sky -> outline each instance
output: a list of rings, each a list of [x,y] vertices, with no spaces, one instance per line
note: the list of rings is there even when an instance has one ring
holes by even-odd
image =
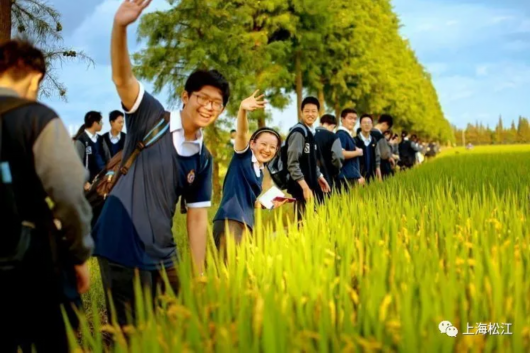
[[[478,121],[493,128],[502,114],[505,126],[522,115],[530,117],[530,0],[393,0],[394,8],[402,23],[401,35],[409,40],[420,61],[431,74],[446,118],[459,128]],[[86,112],[90,110],[100,111],[106,119],[110,111],[122,108],[111,79],[110,58],[110,35],[114,13],[123,0],[48,0],[49,4],[55,7],[62,15],[64,45],[84,52],[94,59],[95,64],[89,66],[85,63],[68,63],[56,68],[59,79],[68,88],[67,103],[58,98],[44,99],[44,102],[56,110],[72,133],[82,124]],[[278,126],[285,132],[296,123],[297,116],[294,95],[290,105],[282,111],[272,109],[273,125]],[[144,45],[136,40],[136,24],[129,28],[129,49],[132,54]],[[146,12],[169,9],[168,0],[153,0]],[[156,96],[164,105],[168,97],[163,93]],[[144,82],[146,89],[150,90],[151,84]],[[106,125],[102,131],[108,130],[108,119]]]

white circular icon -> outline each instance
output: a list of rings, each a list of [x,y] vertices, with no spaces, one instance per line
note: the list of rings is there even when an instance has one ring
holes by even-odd
[[[456,327],[452,326],[446,329],[446,334],[451,337],[456,337],[458,333],[458,329]]]
[[[439,325],[439,329],[441,333],[446,333],[447,328],[452,327],[452,326],[451,322],[447,321],[441,321]]]

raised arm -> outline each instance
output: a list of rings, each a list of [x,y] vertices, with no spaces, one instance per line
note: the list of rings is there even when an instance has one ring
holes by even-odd
[[[252,95],[241,102],[237,118],[235,145],[234,144],[235,151],[240,152],[244,150],[248,146],[249,140],[249,126],[247,116],[247,111],[253,111],[259,109],[263,109],[267,102],[262,100],[265,95],[255,96],[260,90],[256,90]]]
[[[138,96],[140,88],[139,83],[133,74],[132,67],[130,60],[127,44],[127,26],[136,21],[144,9],[150,4],[151,0],[125,0],[121,5],[117,11],[114,20],[111,43],[111,54],[112,78],[123,105],[128,111],[132,108]]]

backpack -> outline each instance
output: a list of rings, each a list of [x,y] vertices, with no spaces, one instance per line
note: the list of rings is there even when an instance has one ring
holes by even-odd
[[[279,153],[266,165],[272,180],[277,187],[282,190],[287,189],[290,179],[290,175],[288,171],[287,163],[287,159],[288,141],[292,133],[298,125],[302,126],[304,134],[304,137],[307,137],[307,131],[305,127],[301,124],[296,124],[291,130],[288,136],[284,142],[281,148]]]
[[[32,230],[36,227],[32,224],[21,219],[18,213],[14,191],[11,170],[8,161],[0,161],[0,212],[2,220],[0,226],[2,229],[2,235],[0,238],[0,271],[12,270],[18,264],[22,261],[30,245]],[[6,99],[1,103],[0,110],[0,157],[2,146],[2,129],[3,123],[2,119],[4,114],[35,102],[16,97],[11,97]]]
[[[123,164],[123,149],[112,157],[103,170],[99,172],[93,180],[89,189],[85,192],[85,196],[93,209],[101,209],[107,197],[122,175],[126,175],[137,157],[147,147],[151,146],[161,138],[169,129],[170,113],[165,111],[162,117],[155,126],[144,138],[142,141],[138,142],[136,148]]]

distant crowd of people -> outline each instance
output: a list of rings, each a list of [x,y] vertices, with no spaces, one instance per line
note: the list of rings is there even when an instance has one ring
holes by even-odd
[[[124,1],[115,15],[111,43],[112,79],[121,100],[123,111],[114,111],[109,115],[110,131],[100,137],[104,119],[100,113],[93,111],[86,113],[84,124],[72,140],[57,113],[35,100],[46,69],[46,63],[42,52],[26,42],[15,40],[0,44],[0,182],[1,192],[0,282],[2,286],[0,293],[0,352],[16,352],[18,346],[29,352],[34,345],[38,351],[67,352],[67,341],[61,306],[65,307],[73,328],[78,324],[72,307],[80,307],[80,295],[89,289],[90,279],[87,262],[94,255],[97,259],[107,302],[109,316],[113,303],[119,325],[127,325],[135,313],[134,279],[138,277],[143,287],[154,295],[168,283],[176,294],[180,286],[176,268],[179,258],[173,231],[178,202],[186,216],[185,221],[195,275],[203,276],[205,267],[209,207],[212,200],[213,159],[205,144],[203,129],[213,124],[224,110],[230,99],[230,84],[217,70],[197,70],[189,75],[180,98],[183,104],[182,110],[169,112],[134,76],[127,44],[127,27],[137,19],[150,1]],[[331,115],[319,116],[321,102],[312,96],[304,99],[300,108],[301,121],[291,128],[285,142],[277,131],[266,127],[250,133],[247,113],[265,108],[267,103],[257,91],[239,103],[236,128],[231,137],[234,151],[224,182],[222,199],[213,221],[214,244],[222,251],[230,233],[237,243],[253,232],[255,207],[263,207],[258,199],[263,192],[264,168],[268,169],[277,184],[285,187],[295,200],[298,217],[303,219],[307,201],[314,198],[322,202],[333,189],[338,192],[392,176],[398,168],[409,169],[419,162],[418,153],[431,156],[435,150],[424,150],[418,139],[403,132],[400,139],[391,132],[394,121],[390,115],[380,115],[374,127],[374,117],[348,108],[343,110],[339,120]],[[272,207],[279,207],[292,200],[280,197],[272,200]],[[102,197],[97,206],[88,197],[95,192]],[[358,119],[361,129],[353,134]],[[163,280],[161,269],[166,273],[168,282]],[[128,134],[121,132],[125,124]],[[313,126],[320,118],[320,127]]]

